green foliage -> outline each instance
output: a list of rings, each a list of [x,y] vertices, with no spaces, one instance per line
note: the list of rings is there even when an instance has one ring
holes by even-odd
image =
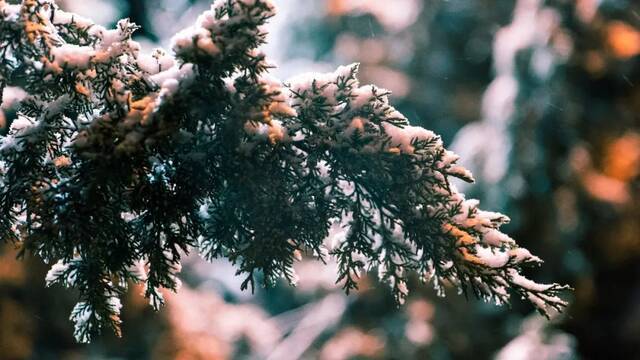
[[[520,275],[521,267],[541,262],[497,229],[509,218],[477,209],[477,201],[467,200],[448,182],[451,176],[472,182],[471,173],[456,165],[457,156],[445,149],[439,137],[427,130],[409,125],[405,117],[388,104],[389,91],[357,83],[357,65],[341,67],[334,73],[303,75],[284,84],[270,77],[264,55],[255,49],[266,39],[261,27],[274,13],[270,2],[263,0],[219,1],[199,17],[195,25],[178,33],[172,42],[176,59],[157,49],[152,55],[141,54],[131,35],[138,27],[123,19],[113,31],[61,11],[49,0],[31,0],[12,6],[0,0],[0,85],[23,88],[27,93],[9,133],[0,144],[0,159],[3,187],[0,193],[0,236],[54,264],[46,282],[78,288],[80,299],[72,314],[78,341],[88,341],[106,326],[119,332],[119,298],[130,281],[145,283],[145,295],[156,309],[164,302],[160,289],[178,290],[181,257],[195,248],[206,259],[228,258],[245,278],[241,288],[254,287],[259,279],[266,287],[283,277],[293,284],[298,280],[292,266],[297,253],[306,252],[323,261],[338,261],[338,280],[347,292],[355,288],[360,271],[377,269],[382,279],[389,283],[398,302],[402,303],[407,294],[406,281],[412,271],[439,287],[444,282],[483,299],[503,303],[509,301],[509,290],[532,301],[541,312],[566,305],[557,295],[565,286],[536,284]]]

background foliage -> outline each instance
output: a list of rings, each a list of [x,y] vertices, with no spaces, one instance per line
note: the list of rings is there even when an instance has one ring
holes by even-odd
[[[138,296],[129,297],[123,314],[125,338],[105,337],[87,347],[75,344],[67,314],[74,297],[57,289],[39,286],[47,269],[35,259],[17,263],[10,247],[5,248],[0,263],[0,350],[10,358],[70,358],[77,356],[143,358],[199,358],[316,356],[328,359],[363,358],[459,358],[499,356],[506,358],[571,358],[632,357],[640,354],[639,260],[640,254],[639,204],[640,144],[639,93],[640,67],[640,8],[632,1],[432,1],[404,0],[391,12],[382,0],[366,2],[333,0],[298,6],[293,2],[282,2],[283,14],[272,37],[280,40],[269,48],[281,65],[279,70],[285,77],[311,65],[322,71],[350,61],[361,61],[361,83],[374,83],[395,91],[391,101],[414,122],[420,119],[459,151],[482,183],[470,189],[486,206],[509,214],[514,220],[507,229],[512,236],[547,262],[533,277],[570,283],[576,290],[567,313],[548,324],[532,314],[529,306],[516,302],[512,311],[451,295],[443,301],[426,288],[412,294],[404,307],[397,309],[387,288],[366,277],[357,296],[344,297],[333,284],[334,274],[302,261],[297,270],[304,280],[296,290],[284,286],[250,295],[239,292],[228,263],[204,264],[191,258],[181,274],[185,285],[162,312],[154,313]],[[188,24],[207,2],[148,2],[140,1],[102,3],[105,25],[125,15],[144,26],[141,40],[163,43],[178,25],[167,25],[168,14],[181,13]],[[11,105],[4,103],[4,116],[12,117]],[[497,46],[502,36],[512,49]],[[68,0],[67,8],[83,6]]]

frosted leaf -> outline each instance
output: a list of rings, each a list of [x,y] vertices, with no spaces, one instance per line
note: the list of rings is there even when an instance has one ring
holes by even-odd
[[[69,264],[66,263],[60,260],[55,264],[53,265],[46,275],[45,279],[47,287],[54,283],[59,281],[61,276],[65,275],[65,274],[69,268]]]
[[[90,321],[92,316],[96,316],[95,315],[92,308],[88,303],[84,302],[78,302],[75,306],[71,313],[70,319],[74,324],[74,336],[76,340],[80,343],[89,343],[91,339],[91,333],[95,325]]]
[[[76,258],[68,262],[61,260],[55,263],[48,272],[45,278],[46,286],[50,286],[54,284],[59,283],[66,287],[72,287],[76,285],[77,279],[77,264],[81,259]]]
[[[554,285],[544,284],[539,284],[533,281],[528,279],[513,269],[509,269],[508,273],[510,277],[510,281],[514,284],[519,286],[526,290],[537,292],[543,292],[551,288]]]
[[[89,46],[81,46],[70,44],[64,44],[60,46],[52,48],[53,62],[49,65],[51,70],[55,72],[61,72],[63,67],[68,67],[79,70],[87,69],[90,65],[90,60],[95,54],[95,50]]]

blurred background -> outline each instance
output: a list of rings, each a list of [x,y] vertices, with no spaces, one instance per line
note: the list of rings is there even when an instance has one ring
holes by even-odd
[[[534,313],[531,306],[515,298],[511,308],[494,306],[450,292],[440,299],[430,287],[416,284],[405,306],[397,307],[385,286],[378,283],[375,276],[363,276],[360,291],[346,297],[335,283],[335,268],[304,259],[296,265],[301,279],[296,289],[283,283],[273,289],[242,293],[233,268],[225,261],[206,263],[193,256],[186,260],[181,277],[185,285],[178,294],[169,294],[166,308],[155,314],[134,287],[125,300],[123,338],[106,334],[90,345],[76,345],[68,315],[74,303],[74,294],[64,289],[43,287],[47,267],[34,257],[17,262],[11,245],[0,250],[0,359],[341,359],[640,359],[640,3],[634,0],[304,0],[275,0],[280,12],[271,22],[269,44],[263,49],[279,67],[274,71],[281,79],[306,71],[330,71],[340,64],[361,62],[360,80],[393,90],[393,104],[414,123],[436,131],[474,173],[478,183],[471,185],[458,184],[471,197],[480,198],[483,208],[507,213],[513,220],[504,230],[547,263],[527,274],[537,280],[567,283],[574,287],[568,310],[549,321]],[[126,1],[60,0],[62,8],[79,13],[111,27],[123,16],[143,26],[137,38],[145,48],[168,47],[171,34],[191,23],[210,3],[203,0],[130,0]],[[15,116],[15,99],[21,95],[8,92],[2,105],[3,120]]]

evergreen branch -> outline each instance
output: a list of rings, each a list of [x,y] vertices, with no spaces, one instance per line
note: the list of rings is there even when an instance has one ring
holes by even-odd
[[[427,130],[413,126],[388,103],[389,91],[357,82],[358,65],[342,66],[334,73],[301,75],[284,84],[267,73],[271,66],[256,48],[266,40],[261,26],[275,13],[270,0],[218,0],[194,25],[178,33],[173,40],[174,58],[160,49],[145,55],[131,36],[138,27],[125,19],[111,31],[75,15],[63,12],[50,0],[26,0],[19,6],[0,1],[0,85],[22,87],[28,94],[8,134],[0,139],[0,236],[55,264],[47,276],[47,283],[78,288],[80,301],[72,313],[77,341],[87,342],[107,326],[119,333],[119,298],[129,281],[145,283],[144,294],[156,310],[163,303],[162,288],[178,291],[181,256],[194,249],[207,259],[227,257],[245,278],[241,288],[254,287],[259,279],[267,287],[280,278],[296,283],[293,261],[303,251],[312,251],[322,262],[329,251],[339,264],[337,278],[347,292],[356,288],[361,271],[377,269],[381,279],[389,284],[399,304],[407,295],[407,275],[415,271],[438,287],[446,282],[486,300],[507,303],[511,292],[529,299],[541,312],[567,305],[558,295],[566,286],[538,284],[521,276],[521,268],[541,261],[498,230],[508,219],[503,215],[479,210],[477,201],[465,199],[449,182],[450,176],[473,182],[472,174],[456,164],[457,156],[445,149],[439,137]],[[339,223],[344,237],[329,232]]]

